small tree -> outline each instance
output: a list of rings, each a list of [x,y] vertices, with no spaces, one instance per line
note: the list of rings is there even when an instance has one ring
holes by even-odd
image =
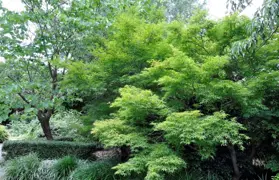
[[[170,113],[164,101],[160,100],[158,96],[153,94],[150,90],[144,90],[131,86],[126,86],[119,91],[121,96],[112,103],[112,107],[119,108],[114,119],[95,122],[92,132],[107,147],[125,147],[129,148],[133,158],[130,158],[127,162],[120,164],[115,167],[116,173],[125,176],[129,176],[134,173],[139,174],[143,174],[147,172],[145,179],[149,180],[158,179],[163,179],[166,174],[172,173],[186,166],[186,162],[179,156],[185,146],[191,146],[198,151],[203,159],[213,157],[218,146],[227,146],[230,150],[234,151],[234,144],[243,149],[243,141],[248,137],[238,132],[244,129],[242,125],[233,120],[227,120],[227,115],[222,112],[217,112],[212,115],[204,116],[198,111],[189,111],[177,113]],[[238,169],[237,163],[235,160],[234,167]],[[164,139],[162,132],[164,132]],[[232,158],[236,158],[234,155]]]

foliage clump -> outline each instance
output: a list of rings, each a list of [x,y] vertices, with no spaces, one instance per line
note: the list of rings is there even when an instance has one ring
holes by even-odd
[[[77,168],[78,164],[76,157],[66,156],[60,159],[55,163],[53,167],[54,169],[54,173],[56,174],[56,178],[59,179],[66,179],[70,174],[73,171]]]
[[[165,137],[168,142],[174,145],[179,149],[184,145],[196,145],[197,149],[203,158],[207,158],[215,156],[216,146],[231,146],[238,145],[240,149],[244,149],[243,141],[249,138],[245,135],[238,132],[241,130],[245,130],[243,126],[234,120],[226,120],[227,115],[222,112],[216,112],[210,116],[203,116],[200,112],[196,110],[196,111],[183,112],[179,113],[174,113],[167,117],[167,118],[164,122],[156,124],[155,127],[156,130],[161,130],[165,132]]]
[[[32,180],[36,180],[36,178],[32,175],[36,172],[40,165],[40,160],[36,154],[35,153],[31,153],[31,154],[13,159],[6,162],[5,167],[5,179],[8,180],[26,180],[24,179]]]
[[[71,175],[70,180],[78,180],[82,179],[91,180],[110,180],[114,179],[114,170],[110,169],[117,163],[112,160],[105,160],[103,161],[96,161],[91,163],[87,163],[78,167]]]
[[[33,153],[28,155],[15,158],[6,162],[4,167],[6,180],[39,180],[37,179],[46,180],[78,180],[82,179],[91,180],[101,180],[105,179],[109,180],[113,180],[115,171],[110,168],[118,162],[110,159],[102,161],[96,161],[80,160],[74,157],[68,156],[58,159],[53,159],[43,160],[39,159],[37,155]]]
[[[94,128],[91,132],[107,147],[128,147],[132,150],[133,157],[126,162],[115,166],[116,174],[124,176],[131,176],[135,173],[140,175],[146,173],[145,179],[162,179],[164,175],[174,173],[185,166],[186,162],[178,156],[179,151],[175,152],[168,144],[173,145],[178,149],[186,145],[194,144],[198,149],[203,158],[208,158],[213,156],[217,146],[231,146],[238,145],[243,149],[243,141],[248,137],[238,132],[245,129],[241,125],[234,120],[230,121],[226,119],[227,115],[221,112],[217,112],[213,115],[203,117],[199,111],[194,111],[178,113],[169,113],[167,107],[159,97],[148,90],[144,90],[129,86],[127,86],[120,90],[120,97],[115,100],[112,104],[113,107],[118,107],[118,111],[115,115],[114,119],[98,121],[94,123]],[[163,138],[160,141],[161,131],[165,131],[165,138],[166,142],[162,144]],[[139,116],[137,112],[141,112]],[[151,119],[149,115],[153,115]]]
[[[88,138],[83,136],[80,130],[82,127],[82,122],[80,117],[80,113],[77,113],[79,112],[73,110],[58,112],[51,118],[51,123],[50,121],[51,128],[54,138],[55,139],[71,137],[73,141],[88,141]],[[31,119],[24,120],[26,119],[22,119],[20,120],[12,120],[8,125],[8,131],[11,136],[10,139],[13,140],[32,140],[36,139],[41,138],[44,136],[43,132],[40,126],[37,122],[39,120],[35,119]]]
[[[0,125],[0,143],[2,143],[6,140],[8,140],[9,136],[9,134],[5,127],[6,126]]]

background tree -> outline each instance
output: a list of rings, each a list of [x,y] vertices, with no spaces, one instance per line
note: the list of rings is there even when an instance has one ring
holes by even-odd
[[[34,1],[24,0],[25,11],[19,13],[13,12],[1,7],[1,56],[5,58],[6,62],[1,64],[1,97],[5,97],[2,101],[11,108],[24,108],[24,112],[28,114],[35,115],[39,120],[47,139],[53,139],[49,125],[49,121],[52,115],[61,107],[61,103],[65,100],[66,91],[62,92],[59,83],[67,71],[62,64],[66,64],[70,61],[81,58],[85,61],[93,60],[89,53],[88,44],[89,34],[96,33],[97,38],[101,32],[96,30],[96,23],[99,23],[98,28],[105,28],[104,22],[107,20],[97,13],[103,10],[101,6],[93,1]],[[5,110],[3,113],[9,113]]]
[[[162,1],[154,1],[156,2],[160,5],[165,7],[165,13],[167,21],[170,22],[174,20],[178,20],[186,21],[192,16],[195,11],[205,9],[205,7],[206,1],[187,0],[167,0],[169,1],[164,0]]]

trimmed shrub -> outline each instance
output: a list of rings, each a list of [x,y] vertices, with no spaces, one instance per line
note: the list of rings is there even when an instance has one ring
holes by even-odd
[[[101,149],[101,145],[100,147],[97,143],[80,143],[74,142],[54,141],[5,141],[3,145],[3,149],[2,150],[7,155],[5,155],[7,159],[11,159],[19,156],[23,156],[28,154],[34,152],[38,155],[39,158],[46,159],[52,159],[61,158],[68,155],[73,156],[80,159],[89,159],[91,158],[91,154],[96,151]]]
[[[74,171],[73,172],[70,178],[70,180],[111,180],[115,179],[114,176],[114,170],[112,170],[112,167],[116,165],[117,161],[111,160],[106,160],[104,161],[96,161],[89,164],[84,164],[84,165],[79,167]]]
[[[0,143],[1,143],[8,139],[9,136],[7,130],[6,132],[5,126],[1,125],[0,126]]]
[[[38,157],[35,153],[33,153],[31,154],[13,159],[7,162],[4,168],[5,168],[5,179],[8,180],[37,180],[34,176],[34,174],[38,169],[40,165],[40,161]]]
[[[53,168],[56,175],[56,179],[63,179],[68,177],[73,170],[77,168],[78,164],[77,158],[69,156],[65,156],[57,161],[58,162],[54,164]]]
[[[54,137],[54,141],[68,141],[73,142],[74,140],[74,138],[70,137]]]

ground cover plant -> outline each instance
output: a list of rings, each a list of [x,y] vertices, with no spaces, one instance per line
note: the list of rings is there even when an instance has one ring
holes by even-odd
[[[114,171],[110,168],[116,163],[115,160],[92,161],[80,160],[74,157],[68,156],[59,159],[45,160],[40,160],[36,154],[33,153],[28,155],[15,158],[11,160],[8,160],[4,167],[6,172],[5,177],[6,180],[24,180],[28,179],[33,180],[37,180],[41,179],[46,180],[51,180],[55,179],[60,180],[79,180],[77,179],[92,180],[102,179],[113,180],[114,178]]]

